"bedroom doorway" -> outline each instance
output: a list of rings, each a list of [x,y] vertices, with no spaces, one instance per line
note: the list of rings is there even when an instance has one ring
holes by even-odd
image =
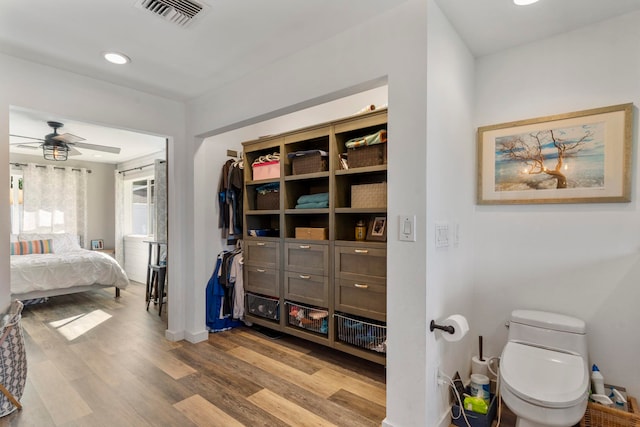
[[[161,177],[152,177],[152,188],[148,189],[150,196],[157,193],[157,181],[161,179],[166,189],[167,139],[163,137],[79,121],[53,113],[12,106],[9,112],[9,160],[12,165],[9,185],[12,197],[10,201],[12,233],[12,238],[21,232],[22,213],[21,202],[29,188],[24,181],[24,168],[33,164],[38,170],[52,168],[59,172],[66,169],[85,170],[87,175],[84,222],[76,227],[79,244],[84,249],[97,249],[112,254],[115,258],[124,257],[124,245],[115,232],[122,220],[116,213],[115,208],[117,198],[117,172],[130,168],[140,169],[144,166],[159,161],[163,164]],[[83,143],[70,143],[67,160],[48,160],[43,153],[42,141],[51,131],[49,122],[61,124],[58,134],[70,134],[80,138]],[[50,194],[63,194],[66,186],[42,182]],[[152,216],[145,226],[157,229],[158,217]],[[165,230],[167,221],[167,208],[165,197],[163,219]],[[68,232],[64,227],[50,230],[54,233]],[[43,213],[52,217],[60,214],[57,210]],[[154,210],[157,202],[152,201],[149,206]],[[140,261],[146,267],[146,254]],[[144,279],[139,285],[144,287]]]

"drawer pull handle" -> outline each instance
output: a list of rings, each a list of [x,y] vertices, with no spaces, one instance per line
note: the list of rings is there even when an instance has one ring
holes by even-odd
[[[256,269],[257,272],[262,273],[266,272],[266,270],[264,269],[258,269],[260,268]]]
[[[256,245],[259,246],[264,246],[267,244],[264,242],[257,242]]]
[[[300,280],[301,279],[306,279],[304,280],[310,279],[310,276],[308,275],[299,275]]]
[[[299,245],[299,248],[302,249],[310,249],[310,245]]]
[[[369,251],[365,249],[354,249],[355,253],[358,253],[367,254]]]
[[[358,283],[354,284],[355,287],[363,289],[367,289],[369,286],[365,284],[359,284]]]

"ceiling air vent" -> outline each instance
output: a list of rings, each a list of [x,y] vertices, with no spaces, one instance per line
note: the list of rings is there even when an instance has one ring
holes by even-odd
[[[163,19],[174,23],[180,26],[184,27],[188,26],[199,13],[203,11],[204,5],[195,2],[190,0],[140,0],[136,3],[136,7],[147,10]]]

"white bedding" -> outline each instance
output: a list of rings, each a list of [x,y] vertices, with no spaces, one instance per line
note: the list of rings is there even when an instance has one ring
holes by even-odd
[[[71,289],[88,286],[102,286],[109,287],[126,288],[129,283],[127,275],[115,259],[105,253],[81,249],[60,253],[20,255],[11,255],[11,291],[12,295],[43,293],[53,290]]]

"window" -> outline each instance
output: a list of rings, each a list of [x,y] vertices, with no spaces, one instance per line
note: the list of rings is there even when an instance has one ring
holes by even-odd
[[[11,228],[11,234],[19,234],[22,228],[23,212],[24,205],[23,202],[23,177],[21,172],[13,171],[10,176],[10,206]]]
[[[127,234],[147,236],[152,236],[155,234],[154,183],[154,179],[150,177],[144,178],[137,178],[126,183],[127,187],[127,195],[129,200],[128,217],[128,221]]]

